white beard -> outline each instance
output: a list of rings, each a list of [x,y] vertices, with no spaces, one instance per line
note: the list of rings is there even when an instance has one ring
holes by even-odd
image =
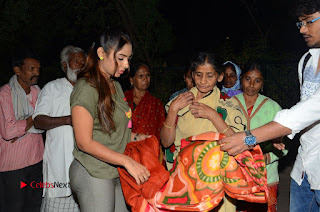
[[[75,82],[77,81],[77,75],[78,69],[76,70],[71,69],[67,63],[67,77],[70,81]]]

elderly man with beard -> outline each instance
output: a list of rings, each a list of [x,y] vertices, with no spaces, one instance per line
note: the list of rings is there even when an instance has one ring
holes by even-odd
[[[35,127],[39,129],[46,130],[46,134],[45,149],[43,159],[43,182],[44,186],[43,198],[41,207],[41,211],[49,212],[60,211],[66,212],[79,211],[79,207],[71,191],[69,180],[69,168],[73,158],[72,152],[74,145],[74,140],[70,108],[70,95],[77,80],[77,74],[80,69],[84,67],[85,61],[85,52],[80,48],[69,45],[62,49],[60,56],[62,69],[65,73],[65,77],[47,83],[43,88],[37,102],[35,112],[33,115]]]
[[[40,61],[28,50],[19,49],[19,53],[13,59],[13,70],[15,74],[11,78],[8,83],[0,88],[0,211],[20,212],[21,211],[39,211],[41,203],[41,198],[42,188],[35,189],[31,188],[42,181],[42,162],[44,146],[41,131],[36,130],[33,126],[32,116],[40,90],[40,88],[36,85],[40,74]]]

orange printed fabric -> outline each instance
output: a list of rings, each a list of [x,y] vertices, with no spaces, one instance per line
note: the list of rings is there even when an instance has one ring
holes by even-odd
[[[162,211],[153,207],[154,197],[167,182],[169,178],[170,174],[160,163],[158,159],[160,153],[159,146],[160,146],[159,142],[155,136],[150,137],[145,140],[134,142],[128,143],[126,148],[124,154],[129,156],[138,162],[142,164],[149,170],[151,175],[147,182],[142,185],[137,185],[133,177],[122,167],[118,167],[118,170],[122,188],[123,193],[127,204],[131,206],[131,211],[135,212],[142,211],[146,212],[149,211]]]
[[[235,199],[251,202],[262,203],[267,203],[267,182],[265,165],[262,152],[258,145],[251,151],[247,151],[235,157],[228,156],[227,153],[220,151],[220,147],[216,141],[224,137],[221,133],[208,132],[203,134],[192,136],[182,141],[184,147],[180,152],[175,162],[175,166],[171,171],[167,182],[156,192],[154,196],[146,196],[140,193],[141,198],[140,202],[146,204],[140,204],[141,208],[133,208],[133,211],[207,211],[216,207],[220,202],[225,194]],[[149,181],[154,182],[156,177],[165,176],[163,171],[160,174],[156,168],[154,174],[151,170],[151,176],[147,183],[140,187],[148,186]],[[126,189],[123,187],[125,198],[128,199]],[[157,163],[149,160],[146,164],[153,163]],[[128,183],[121,180],[122,185]],[[123,173],[120,173],[120,180],[122,177]],[[146,152],[140,151],[140,155]],[[161,166],[158,161],[159,168]]]

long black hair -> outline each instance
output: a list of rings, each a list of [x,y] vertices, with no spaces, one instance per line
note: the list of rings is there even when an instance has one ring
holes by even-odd
[[[98,116],[100,123],[105,131],[110,134],[111,132],[115,130],[115,125],[113,119],[114,106],[114,102],[112,98],[111,90],[106,79],[102,73],[99,67],[98,62],[100,60],[97,54],[97,49],[101,46],[108,56],[114,49],[114,57],[115,69],[118,67],[115,57],[116,53],[122,49],[125,44],[132,44],[129,35],[122,29],[118,27],[108,28],[108,29],[100,35],[98,43],[94,43],[90,49],[86,62],[86,64],[82,71],[78,74],[78,78],[85,77],[90,84],[97,89],[99,95],[98,106]]]

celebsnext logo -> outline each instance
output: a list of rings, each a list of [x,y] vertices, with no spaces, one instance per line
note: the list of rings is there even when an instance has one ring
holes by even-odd
[[[37,182],[33,181],[30,183],[30,187],[33,188],[70,188],[70,183],[64,183],[56,182],[52,183],[44,182],[45,183],[41,182]],[[23,188],[27,186],[27,184],[21,181],[20,182],[20,188]]]

